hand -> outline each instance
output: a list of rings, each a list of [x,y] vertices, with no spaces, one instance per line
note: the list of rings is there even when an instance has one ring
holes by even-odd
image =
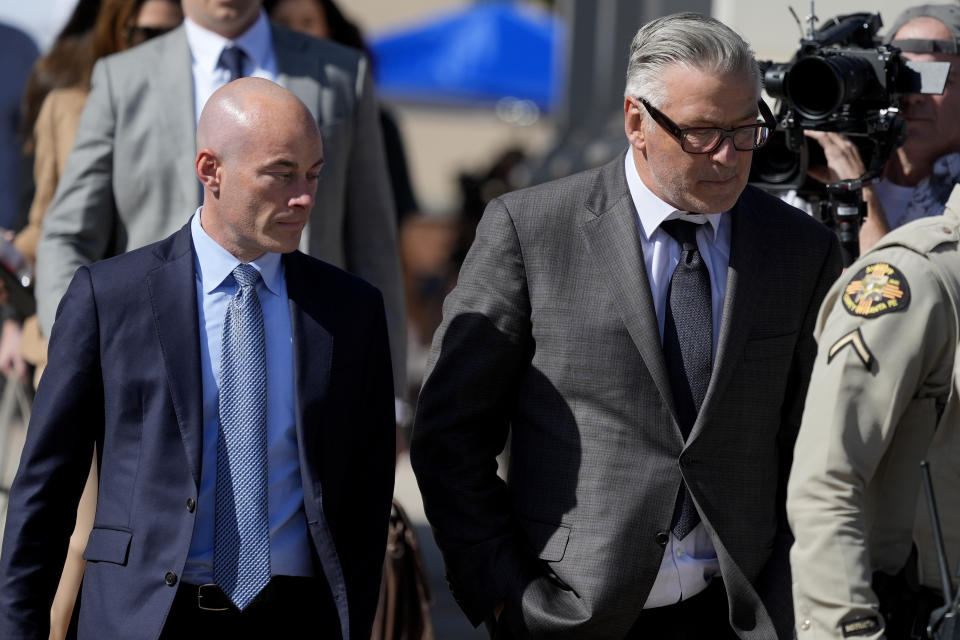
[[[21,325],[17,320],[6,320],[3,325],[2,332],[0,336],[0,371],[7,377],[14,375],[22,381],[27,383],[27,364],[20,353]]]
[[[813,167],[807,172],[810,176],[822,182],[827,183],[859,178],[865,174],[866,170],[858,149],[847,137],[837,133],[811,130],[805,130],[803,134],[819,143],[823,149],[827,162],[827,166]]]
[[[501,602],[495,607],[494,612],[494,617],[497,622],[498,622],[501,614],[504,608],[504,602]]]

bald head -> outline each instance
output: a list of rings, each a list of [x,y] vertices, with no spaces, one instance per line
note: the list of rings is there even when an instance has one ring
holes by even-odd
[[[322,158],[322,145],[316,121],[308,109],[294,94],[270,81],[257,78],[242,78],[229,83],[214,93],[207,102],[200,116],[197,132],[196,173],[204,187],[204,201],[201,213],[201,226],[212,238],[242,261],[247,262],[267,251],[285,253],[297,248],[300,234],[312,210]]]
[[[244,142],[255,142],[255,138],[267,135],[279,127],[295,126],[302,129],[302,135],[319,136],[319,131],[312,115],[307,108],[293,93],[273,82],[260,78],[247,77],[235,80],[217,90],[208,100],[200,115],[196,137],[198,153],[205,148],[221,154],[229,154]]]

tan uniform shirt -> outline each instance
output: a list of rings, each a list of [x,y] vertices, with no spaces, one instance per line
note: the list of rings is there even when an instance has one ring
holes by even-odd
[[[920,220],[894,231],[849,268],[831,289],[822,305],[816,331],[819,346],[789,480],[787,510],[796,541],[790,552],[798,639],[883,638],[883,625],[870,577],[877,569],[894,575],[905,565],[915,536],[920,557],[920,582],[934,588],[940,583],[921,481],[920,460],[930,460],[950,560],[954,567],[960,556],[960,431],[956,363],[960,309],[960,187],[955,188],[944,215]]]

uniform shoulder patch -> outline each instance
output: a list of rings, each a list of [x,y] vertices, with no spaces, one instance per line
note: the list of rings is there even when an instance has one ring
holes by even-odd
[[[871,318],[890,312],[905,310],[909,306],[910,296],[909,285],[901,272],[891,264],[881,262],[869,265],[860,270],[846,285],[841,301],[846,311],[852,315],[867,318]]]
[[[881,629],[878,617],[870,615],[849,619],[841,623],[842,634],[844,638],[867,635],[872,635]]]

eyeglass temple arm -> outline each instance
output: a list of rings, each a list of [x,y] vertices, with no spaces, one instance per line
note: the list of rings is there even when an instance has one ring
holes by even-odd
[[[761,97],[758,101],[758,105],[761,115],[764,120],[766,125],[771,129],[771,133],[776,130],[778,124],[776,119],[771,110]]]

